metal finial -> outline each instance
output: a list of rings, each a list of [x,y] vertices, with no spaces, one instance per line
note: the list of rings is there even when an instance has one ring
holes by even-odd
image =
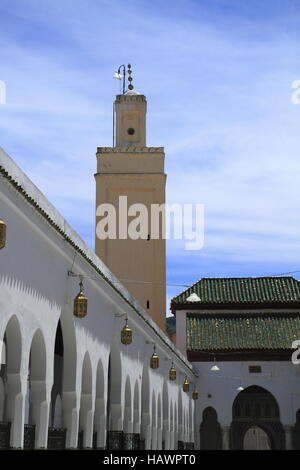
[[[128,77],[128,82],[129,80],[128,88],[129,90],[133,90],[134,87],[131,82],[133,81],[131,80],[133,80],[131,76],[132,72],[131,68],[131,64],[128,64],[128,71],[127,69]]]

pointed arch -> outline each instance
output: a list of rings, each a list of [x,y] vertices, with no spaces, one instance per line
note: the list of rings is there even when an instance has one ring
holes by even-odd
[[[232,410],[231,437],[232,437],[231,448],[241,450],[245,444],[244,438],[249,428],[255,426],[263,430],[268,437],[271,449],[278,450],[285,449],[285,435],[283,427],[280,421],[280,410],[276,399],[273,394],[266,389],[257,385],[253,385],[246,388],[237,395],[233,403]]]
[[[202,422],[200,428],[200,448],[203,450],[220,450],[222,447],[222,441],[221,428],[218,419],[216,410],[212,407],[208,407],[204,409],[202,416]]]

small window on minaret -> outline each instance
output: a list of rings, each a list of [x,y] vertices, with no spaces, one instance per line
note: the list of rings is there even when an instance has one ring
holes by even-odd
[[[129,128],[127,131],[128,134],[130,135],[134,135],[135,131],[133,128]]]
[[[151,301],[147,300],[147,309],[151,308],[150,307],[150,302]]]
[[[149,242],[150,238],[150,234],[149,233],[147,239]]]

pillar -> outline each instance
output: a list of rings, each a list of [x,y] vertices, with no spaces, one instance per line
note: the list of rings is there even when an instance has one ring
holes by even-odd
[[[227,426],[222,426],[222,450],[229,450],[230,448],[230,443],[229,445],[230,438],[229,440],[230,432],[230,426],[229,426],[225,425]]]
[[[286,425],[284,426],[285,434],[286,450],[291,450],[293,449],[292,440],[293,426],[291,425]]]
[[[63,392],[63,406],[64,424],[67,430],[66,439],[66,448],[77,448],[78,432],[79,419],[78,398],[76,392]]]

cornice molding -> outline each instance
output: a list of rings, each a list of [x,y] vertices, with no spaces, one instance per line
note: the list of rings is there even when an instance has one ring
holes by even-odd
[[[133,146],[111,147],[98,147],[97,150],[97,154],[100,153],[100,154],[107,153],[164,153],[164,147],[153,147],[135,146],[131,145]]]
[[[132,94],[133,95],[129,94],[127,95],[125,94],[121,95],[117,95],[115,101],[118,102],[123,103],[123,102],[127,103],[138,102],[146,102],[146,98],[145,95],[137,94],[138,95]]]

